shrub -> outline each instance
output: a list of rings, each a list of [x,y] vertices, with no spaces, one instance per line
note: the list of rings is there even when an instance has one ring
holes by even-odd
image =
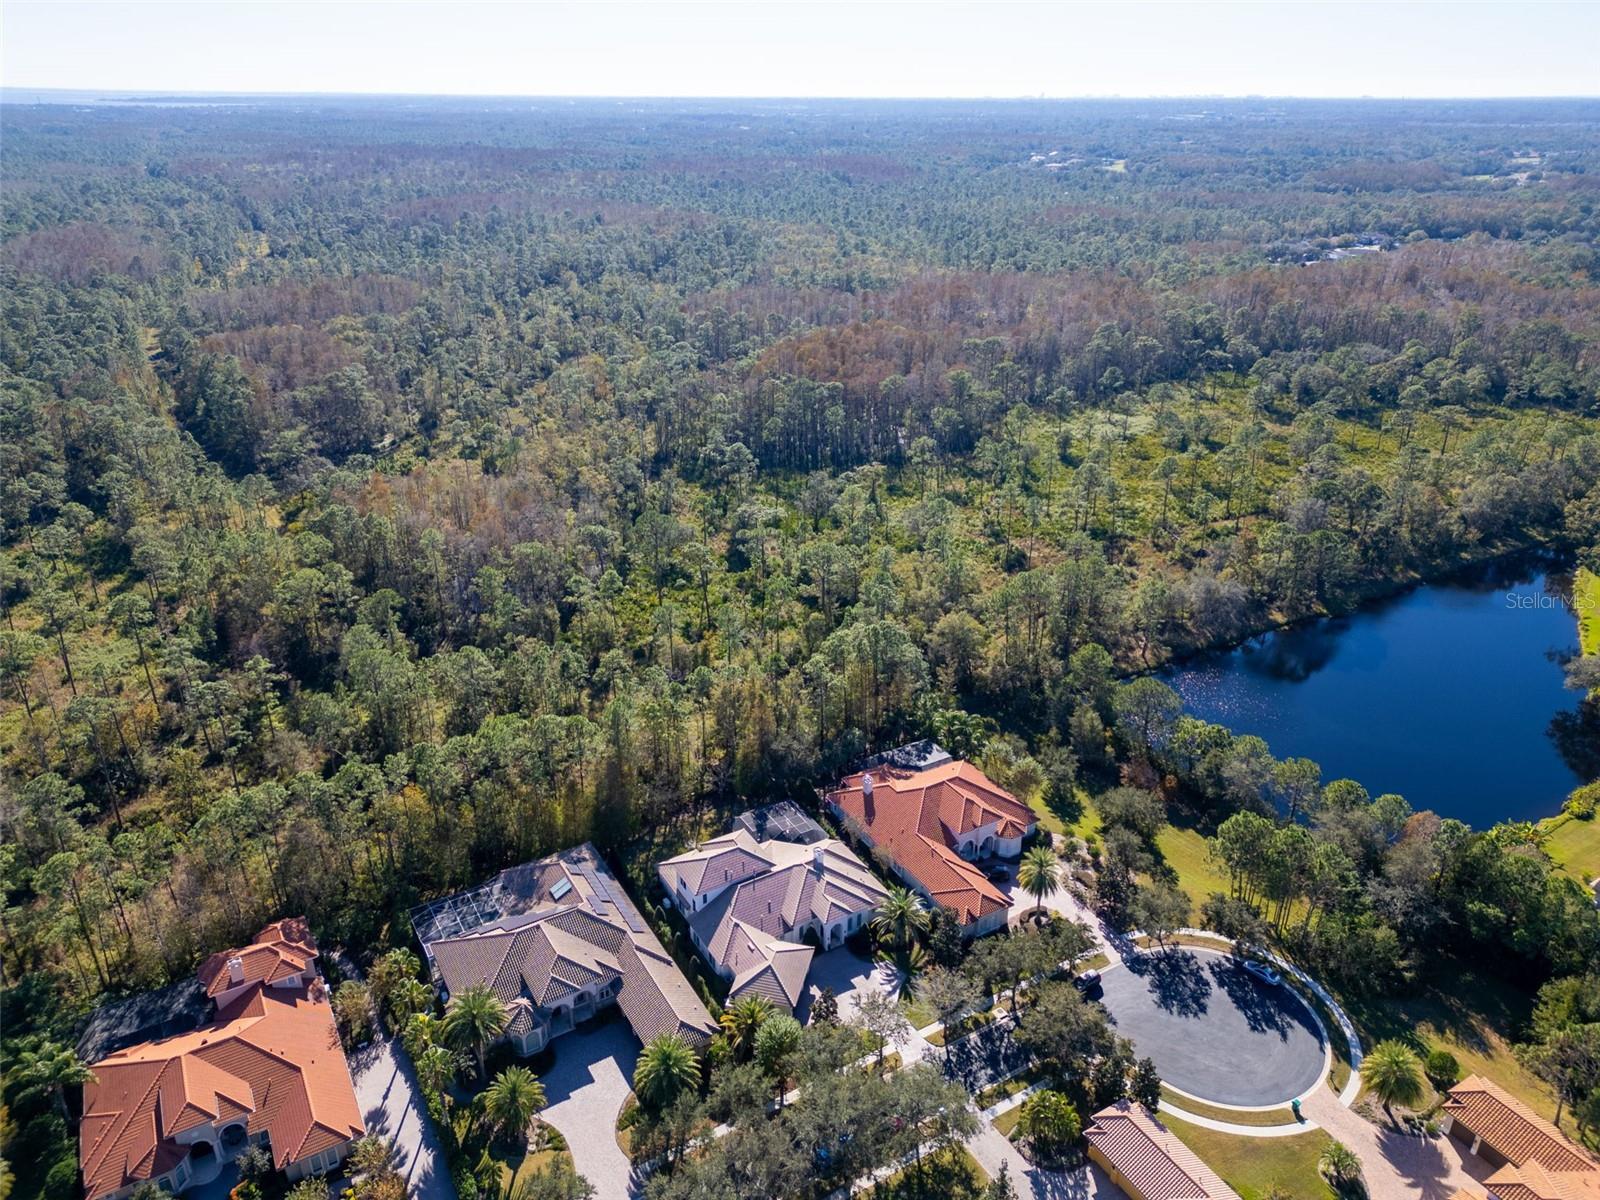
[[[1425,1061],[1425,1072],[1431,1082],[1441,1089],[1450,1087],[1460,1079],[1460,1066],[1454,1055],[1444,1049],[1435,1049],[1429,1052]]]
[[[1564,810],[1568,815],[1581,820],[1593,819],[1600,804],[1600,779],[1573,789],[1564,805]]]

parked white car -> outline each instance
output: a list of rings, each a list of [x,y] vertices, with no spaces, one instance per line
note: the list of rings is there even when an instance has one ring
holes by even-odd
[[[1245,961],[1243,965],[1246,970],[1268,985],[1277,986],[1283,983],[1280,974],[1270,965],[1261,961],[1251,959]]]

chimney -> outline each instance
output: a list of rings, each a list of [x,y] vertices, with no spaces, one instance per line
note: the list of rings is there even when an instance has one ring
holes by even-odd
[[[242,960],[238,955],[228,959],[227,966],[230,982],[236,985],[244,982],[244,970]]]
[[[824,852],[821,846],[813,846],[812,861],[814,872],[819,876],[824,873]]]
[[[864,798],[867,800],[872,800],[874,789],[874,779],[869,771],[862,776],[862,786]]]

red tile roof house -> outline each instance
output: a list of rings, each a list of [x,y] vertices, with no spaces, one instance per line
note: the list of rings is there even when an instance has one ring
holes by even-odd
[[[1240,1200],[1239,1195],[1187,1146],[1141,1105],[1124,1100],[1098,1111],[1084,1131],[1090,1159],[1105,1170],[1115,1184],[1133,1200]]]
[[[807,938],[829,950],[866,924],[889,893],[871,872],[843,843],[831,838],[805,845],[778,839],[758,841],[742,828],[658,864],[658,874],[670,901],[684,915],[694,944],[722,977],[730,981],[729,1002],[756,994],[791,1012],[801,1000],[814,951]]]
[[[325,987],[315,968],[316,946],[302,918],[268,925],[251,946],[211,956],[199,969],[199,982],[218,1001],[213,1021],[192,1032],[130,1046],[91,1065],[96,1079],[85,1087],[79,1156],[87,1200],[117,1200],[149,1180],[174,1193],[211,1179],[249,1144],[267,1144],[276,1167],[292,1180],[334,1169],[365,1130]]]
[[[445,996],[485,983],[509,1009],[510,1020],[503,1037],[523,1057],[537,1053],[553,1040],[615,1003],[642,1043],[672,1032],[699,1048],[707,1044],[718,1028],[695,990],[655,936],[592,845],[584,844],[556,855],[510,868],[479,887],[412,910],[413,927]]]
[[[1036,830],[1037,818],[1030,808],[988,779],[977,767],[963,761],[951,761],[913,771],[885,763],[846,778],[823,798],[832,812],[870,847],[889,860],[895,873],[932,903],[952,911],[965,937],[979,936],[1006,927],[1011,900],[971,860],[992,856],[1017,858],[1024,840]]]
[[[1499,1200],[1600,1200],[1600,1160],[1570,1141],[1558,1129],[1506,1091],[1484,1077],[1472,1075],[1451,1088],[1441,1107],[1441,1130],[1497,1170],[1483,1181],[1487,1196]],[[1478,1200],[1479,1194],[1464,1188],[1451,1200]]]

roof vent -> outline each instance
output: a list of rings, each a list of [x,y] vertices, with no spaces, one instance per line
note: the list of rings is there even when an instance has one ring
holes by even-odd
[[[234,984],[244,983],[244,969],[242,959],[235,955],[228,960],[227,966],[230,982]]]

